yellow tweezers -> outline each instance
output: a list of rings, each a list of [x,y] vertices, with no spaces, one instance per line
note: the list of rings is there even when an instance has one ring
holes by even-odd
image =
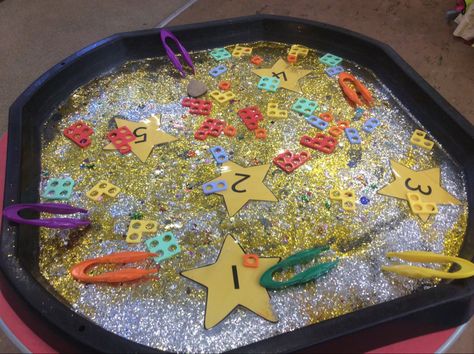
[[[474,276],[474,263],[461,258],[428,252],[422,251],[407,251],[403,252],[391,252],[387,253],[387,257],[391,258],[394,257],[411,262],[430,263],[455,263],[459,265],[460,269],[454,272],[450,272],[414,266],[399,264],[388,266],[382,266],[382,270],[392,272],[413,278],[431,278],[435,277],[445,279],[460,279],[472,277]]]

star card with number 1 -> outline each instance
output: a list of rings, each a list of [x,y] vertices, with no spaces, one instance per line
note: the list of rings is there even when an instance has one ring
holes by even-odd
[[[260,285],[259,280],[265,271],[276,264],[280,261],[280,257],[259,257],[259,263],[258,267],[245,267],[243,264],[243,257],[246,253],[232,236],[226,236],[219,255],[215,263],[201,267],[181,272],[181,275],[202,285],[207,288],[206,311],[205,315],[204,328],[209,329],[215,326],[227,317],[236,307],[241,306],[253,312],[259,316],[271,322],[277,322],[277,318],[272,309],[270,302],[270,297],[266,289]]]

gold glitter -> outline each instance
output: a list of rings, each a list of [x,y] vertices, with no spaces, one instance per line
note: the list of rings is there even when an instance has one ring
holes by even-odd
[[[383,251],[400,251],[406,244],[395,239],[410,232],[410,245],[453,255],[458,254],[467,226],[467,205],[463,177],[446,152],[436,143],[432,152],[412,146],[409,142],[412,131],[419,126],[373,74],[353,63],[343,62],[344,67],[360,78],[375,95],[375,107],[369,115],[378,117],[382,123],[371,135],[363,133],[361,128],[369,113],[357,120],[342,94],[336,79],[328,77],[316,51],[311,49],[307,57],[298,61],[297,67],[313,71],[300,80],[302,94],[283,89],[272,93],[257,90],[258,76],[250,71],[255,68],[248,57],[232,58],[225,62],[228,71],[217,79],[208,75],[208,71],[219,64],[206,51],[191,53],[197,72],[193,77],[205,83],[211,92],[223,80],[230,80],[236,99],[223,105],[213,101],[211,117],[224,120],[238,129],[234,138],[222,136],[201,141],[194,140],[194,132],[206,117],[190,115],[180,103],[190,78],[182,79],[165,57],[128,62],[116,71],[96,79],[73,92],[44,126],[42,157],[43,183],[50,177],[71,176],[76,183],[70,204],[88,209],[92,226],[84,230],[67,232],[42,228],[40,236],[40,271],[57,292],[79,312],[115,331],[114,321],[100,322],[104,304],[90,300],[91,289],[109,302],[122,306],[127,301],[134,301],[144,307],[154,299],[162,300],[163,311],[170,311],[164,304],[178,305],[182,308],[202,309],[206,293],[180,276],[178,272],[214,262],[225,235],[230,234],[249,252],[267,256],[286,257],[300,250],[330,244],[332,251],[328,256],[340,258],[339,271],[351,269],[346,264],[365,266],[382,279],[378,265],[385,261]],[[143,219],[158,221],[158,233],[169,230],[175,234],[181,246],[181,253],[163,263],[156,280],[118,286],[86,285],[74,281],[69,274],[70,267],[83,260],[119,251],[145,250],[144,244],[127,244],[124,239],[129,222],[137,212]],[[283,293],[299,306],[294,314],[294,321],[282,326],[278,333],[331,318],[408,293],[421,284],[389,277],[382,297],[368,280],[350,275],[340,287],[325,287],[325,283],[335,274],[331,273],[315,282]],[[462,206],[442,206],[439,214],[425,222],[412,214],[406,202],[378,195],[376,191],[391,181],[390,158],[417,170],[441,166],[443,186],[461,200]],[[228,216],[222,196],[205,196],[200,188],[202,184],[220,175],[208,148],[221,145],[230,155],[231,160],[244,167],[271,163],[270,169],[263,183],[277,196],[278,202],[251,201],[232,217]],[[338,120],[346,120],[360,132],[363,142],[360,146],[351,145],[342,134],[334,154],[326,155],[299,145],[301,135],[314,136],[319,130],[310,126],[303,117],[290,110],[291,105],[300,97],[318,101],[321,112],[331,112]],[[146,119],[155,114],[161,114],[161,129],[179,140],[155,147],[145,163],[132,154],[122,155],[116,151],[104,151],[107,132],[115,128],[115,117],[136,121]],[[232,335],[211,347],[206,347],[208,333],[201,329],[202,317],[186,319],[195,329],[195,341],[175,342],[162,345],[159,339],[149,339],[143,326],[124,335],[145,344],[172,351],[213,351],[227,349],[276,334],[271,327],[246,327],[258,333],[236,341]],[[264,115],[268,102],[277,102],[279,109],[289,110],[288,119],[275,120],[265,117],[259,125],[268,131],[266,140],[256,139],[254,133],[245,128],[237,114],[238,109],[256,105]],[[312,159],[289,175],[272,164],[272,159],[286,149],[296,152],[311,151]],[[81,119],[94,129],[91,146],[83,150],[62,135],[62,129]],[[290,45],[276,43],[261,42],[241,45],[253,47],[253,54],[265,58],[264,67],[270,67],[281,57],[285,58]],[[86,198],[86,192],[102,178],[122,189],[117,197],[95,202]],[[353,189],[357,197],[356,212],[344,212],[338,203],[328,203],[331,188]],[[276,313],[284,313],[283,298],[272,292]],[[179,323],[158,323],[163,330]],[[369,200],[367,205],[358,202],[363,196]],[[229,319],[219,325],[230,329]],[[146,262],[139,267],[152,267],[154,263]]]
[[[444,247],[443,254],[450,256],[457,256],[462,245],[464,238],[458,236],[465,233],[467,226],[467,215],[468,214],[464,213],[459,216],[459,219],[446,233],[444,241]]]

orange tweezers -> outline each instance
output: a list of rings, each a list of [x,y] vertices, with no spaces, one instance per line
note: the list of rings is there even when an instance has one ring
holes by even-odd
[[[338,81],[343,92],[347,99],[355,105],[361,106],[365,103],[369,106],[371,106],[373,102],[373,98],[371,94],[367,88],[358,80],[352,75],[346,72],[339,74]],[[347,85],[347,81],[353,84],[355,88],[355,90]],[[365,102],[363,103],[360,98],[360,95]]]
[[[70,272],[73,278],[82,282],[89,283],[116,283],[132,281],[140,279],[150,274],[158,272],[158,269],[148,269],[128,268],[96,275],[88,275],[87,270],[91,267],[98,264],[121,264],[132,263],[158,256],[154,253],[144,252],[120,252],[97,258],[86,260],[75,265],[71,268]]]

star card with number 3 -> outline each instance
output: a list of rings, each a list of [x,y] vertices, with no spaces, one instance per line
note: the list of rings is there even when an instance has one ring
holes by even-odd
[[[395,180],[378,191],[379,194],[401,199],[407,200],[407,193],[417,193],[423,202],[438,204],[449,204],[458,205],[462,203],[449,193],[441,186],[440,175],[440,169],[437,167],[425,170],[415,171],[394,161],[390,161]],[[430,215],[426,213],[418,213],[418,215],[423,221],[427,221]]]

